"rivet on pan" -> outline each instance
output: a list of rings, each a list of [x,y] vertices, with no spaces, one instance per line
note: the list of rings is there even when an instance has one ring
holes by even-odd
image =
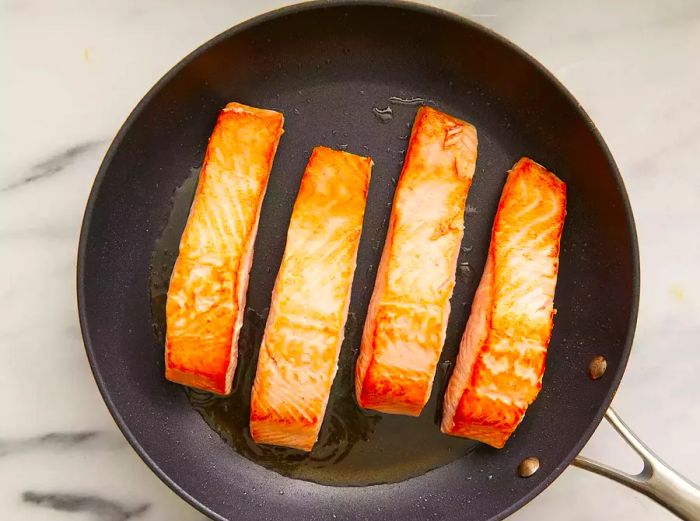
[[[607,368],[607,363],[606,359],[602,356],[595,356],[591,361],[589,365],[589,373],[590,377],[594,380],[601,378],[604,374]]]
[[[529,477],[533,475],[538,471],[540,464],[539,459],[535,457],[528,457],[521,462],[518,467],[518,472],[519,476],[525,478]]]

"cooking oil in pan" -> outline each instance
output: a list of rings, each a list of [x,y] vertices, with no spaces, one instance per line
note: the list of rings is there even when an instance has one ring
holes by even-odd
[[[475,447],[476,442],[442,435],[439,430],[439,410],[450,367],[446,362],[437,368],[435,392],[419,418],[383,414],[360,409],[354,400],[354,364],[359,347],[347,340],[342,348],[337,372],[318,442],[310,453],[279,447],[255,444],[250,436],[248,425],[251,386],[255,375],[258,351],[262,338],[267,310],[256,311],[249,308],[246,312],[239,342],[239,356],[232,394],[226,397],[183,387],[192,406],[210,427],[215,431],[239,454],[265,467],[290,477],[336,486],[358,486],[402,481],[446,464],[463,456]],[[150,286],[153,328],[160,346],[164,346],[165,328],[165,303],[170,274],[177,255],[178,244],[189,212],[198,176],[195,168],[191,176],[174,192],[171,214],[152,255]],[[358,338],[362,326],[351,311],[346,326],[346,339]],[[372,276],[359,268],[355,278]],[[355,280],[356,284],[367,284],[362,280]]]

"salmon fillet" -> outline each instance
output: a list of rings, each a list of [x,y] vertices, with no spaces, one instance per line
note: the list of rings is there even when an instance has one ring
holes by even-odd
[[[318,437],[336,370],[346,320],[372,165],[371,159],[318,146],[312,154],[303,176],[288,230],[285,250],[276,281],[259,357],[257,371],[252,391],[250,421],[251,434],[256,443],[279,445],[310,451]]]
[[[477,153],[477,132],[472,125],[428,107],[422,107],[417,113],[406,157],[395,195],[389,227],[363,332],[361,348],[356,367],[356,396],[359,406],[383,412],[418,416],[429,398],[436,368],[444,342],[460,244],[463,236],[465,203],[475,168]]]
[[[274,156],[282,132],[283,114],[230,102],[221,112],[209,141],[194,200],[182,238],[167,295],[166,316],[166,378],[174,382],[220,394],[229,394],[237,361],[237,343],[244,313],[246,290],[261,206]]]
[[[547,350],[552,331],[554,314],[553,301],[559,263],[560,239],[566,211],[566,186],[556,176],[528,158],[522,158],[511,170],[503,190],[493,228],[491,243],[483,275],[475,296],[455,367],[446,391],[441,429],[445,433],[475,439],[500,449],[521,421],[527,408],[535,399],[540,391]]]

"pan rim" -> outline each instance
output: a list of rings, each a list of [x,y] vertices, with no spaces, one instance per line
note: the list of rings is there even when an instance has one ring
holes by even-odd
[[[327,8],[388,7],[441,17],[487,35],[516,53],[550,81],[576,109],[604,156],[612,171],[616,188],[620,194],[629,232],[632,258],[632,298],[629,321],[619,366],[610,381],[608,393],[595,414],[593,420],[567,455],[540,483],[492,519],[503,519],[521,508],[548,487],[573,461],[596,430],[618,389],[630,355],[637,323],[640,291],[640,264],[638,238],[632,209],[622,177],[611,153],[596,126],[578,101],[550,71],[520,47],[494,31],[458,14],[436,7],[403,0],[313,0],[275,9],[246,20],[218,34],[195,49],[179,61],[154,84],[133,109],[118,131],[105,154],[97,173],[86,204],[79,238],[76,277],[78,311],[81,333],[90,367],[99,391],[118,428],[138,455],[155,475],[172,490],[196,509],[213,519],[225,521],[224,517],[201,502],[171,478],[146,451],[126,423],[114,401],[95,360],[95,352],[87,317],[85,270],[87,247],[97,197],[115,154],[137,118],[154,97],[190,63],[211,48],[243,31],[276,19],[303,12]]]

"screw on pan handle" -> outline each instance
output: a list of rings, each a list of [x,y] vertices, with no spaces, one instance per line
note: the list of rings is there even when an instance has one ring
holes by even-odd
[[[596,462],[579,455],[573,462],[573,465],[612,479],[637,491],[646,495],[685,521],[700,521],[700,488],[678,473],[661,460],[630,430],[613,409],[609,408],[605,416],[608,421],[619,434],[635,451],[642,459],[644,463],[644,468],[639,474],[631,475],[613,468],[607,465]]]

